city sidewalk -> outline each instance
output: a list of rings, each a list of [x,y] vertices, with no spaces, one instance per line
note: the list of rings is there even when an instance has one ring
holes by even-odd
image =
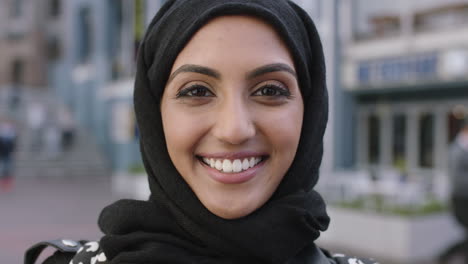
[[[66,179],[62,178],[33,178],[19,177],[14,184],[13,189],[8,192],[0,191],[0,264],[18,264],[23,262],[24,251],[30,246],[42,240],[61,238],[82,239],[98,239],[101,235],[97,225],[97,221],[100,210],[118,198],[111,192],[110,177],[92,177]]]

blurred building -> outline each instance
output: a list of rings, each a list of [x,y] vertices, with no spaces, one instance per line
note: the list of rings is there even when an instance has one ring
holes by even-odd
[[[353,118],[356,132],[354,137],[350,136],[347,140],[356,142],[354,155],[358,167],[396,168],[407,173],[432,175],[446,172],[448,147],[453,140],[459,128],[459,122],[468,112],[468,0],[425,0],[409,1],[403,0],[381,1],[363,0],[340,0],[342,56],[341,77],[345,89],[353,98],[356,105],[356,114]]]
[[[104,0],[100,1],[86,0],[69,0],[60,2],[63,15],[59,28],[52,30],[60,35],[63,46],[59,55],[47,67],[50,86],[64,103],[70,108],[78,122],[86,127],[96,138],[94,139],[107,155],[114,170],[126,170],[130,167],[140,162],[139,150],[133,108],[133,82],[135,70],[135,58],[139,42],[142,38],[146,25],[164,1],[158,0]]]
[[[60,32],[62,47],[60,54],[48,67],[50,84],[62,100],[71,108],[79,122],[87,127],[97,137],[97,141],[107,154],[115,171],[126,170],[140,162],[139,149],[133,109],[133,81],[135,70],[135,59],[138,46],[143,36],[145,28],[164,2],[164,0],[111,0],[103,1],[81,0],[69,0],[61,2],[63,19],[55,32]],[[327,61],[328,78],[330,97],[334,94],[337,75],[333,66],[336,62],[336,6],[336,1],[317,1],[295,1],[307,10],[314,20],[323,39]],[[335,163],[333,154],[334,130],[330,124],[326,137],[327,147],[323,166],[331,170]],[[333,120],[333,113],[329,118]]]
[[[81,0],[0,0],[0,56],[5,59],[0,60],[0,83],[21,83],[38,86],[48,86],[58,98],[71,110],[76,120],[95,136],[98,144],[105,151],[114,170],[125,170],[140,162],[138,138],[133,110],[133,83],[137,49],[147,25],[165,1],[161,0],[105,0],[99,1]],[[353,143],[344,136],[349,134],[347,120],[352,120],[345,115],[351,115],[349,95],[343,92],[338,81],[340,68],[334,66],[339,63],[339,51],[337,29],[337,0],[330,1],[316,0],[296,0],[295,2],[304,8],[313,19],[321,36],[326,57],[327,71],[327,80],[330,102],[330,119],[325,138],[325,151],[322,170],[330,171],[337,167],[351,167],[353,154],[352,149]]]
[[[329,100],[329,120],[324,139],[324,155],[321,168],[322,172],[327,174],[335,170],[339,170],[349,168],[353,166],[353,143],[349,138],[353,136],[351,128],[352,124],[353,102],[352,97],[344,91],[339,80],[340,76],[340,46],[338,30],[339,25],[338,8],[339,0],[293,0],[299,5],[306,10],[314,22],[320,35],[324,51],[327,75],[326,77]]]
[[[14,84],[25,85],[31,87],[45,86],[47,82],[47,70],[44,66],[49,60],[53,59],[58,55],[60,45],[55,32],[56,25],[61,17],[60,11],[61,5],[61,0],[0,0],[0,58],[0,86]]]

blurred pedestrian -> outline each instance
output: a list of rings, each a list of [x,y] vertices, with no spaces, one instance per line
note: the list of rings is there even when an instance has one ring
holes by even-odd
[[[442,263],[446,263],[448,259],[457,254],[462,253],[465,259],[465,264],[468,264],[468,116],[463,121],[461,129],[450,149],[450,162],[449,160],[452,185],[452,193],[451,198],[453,214],[458,222],[463,226],[465,233],[465,239],[459,243],[452,246],[441,256]]]
[[[38,102],[32,102],[28,108],[27,117],[28,126],[30,130],[31,134],[31,140],[30,147],[31,151],[35,151],[40,152],[42,148],[43,138],[43,128],[45,120],[46,115],[44,106]]]
[[[59,124],[61,131],[61,145],[62,151],[66,151],[70,149],[72,146],[74,141],[75,129],[76,128],[74,120],[71,114],[66,107],[62,107],[59,112],[58,114],[58,118]]]
[[[61,136],[60,134],[60,130],[57,123],[57,119],[56,121],[50,114],[45,122],[42,135],[43,137],[44,147],[44,151],[47,159],[54,159],[58,158],[59,155],[61,150],[60,141]]]
[[[5,118],[0,121],[0,164],[1,168],[0,173],[0,185],[3,190],[7,190],[11,189],[13,181],[12,167],[13,161],[13,153],[15,149],[17,137],[17,133],[15,124],[11,119]]]

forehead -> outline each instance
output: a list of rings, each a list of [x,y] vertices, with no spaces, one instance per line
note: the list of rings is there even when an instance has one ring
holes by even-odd
[[[174,68],[183,64],[190,63],[214,63],[219,62],[240,63],[251,62],[251,64],[266,63],[285,63],[293,66],[291,55],[286,45],[279,35],[271,25],[257,18],[248,16],[224,16],[213,19],[197,31],[179,54],[174,64]]]

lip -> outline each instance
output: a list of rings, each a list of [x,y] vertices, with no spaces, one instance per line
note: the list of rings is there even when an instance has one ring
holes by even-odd
[[[232,160],[237,159],[241,159],[253,157],[263,157],[268,156],[268,153],[264,152],[244,151],[242,152],[229,152],[209,153],[200,153],[196,154],[196,156],[201,157],[217,159],[228,159]]]
[[[207,173],[211,178],[217,182],[224,184],[239,184],[247,182],[254,178],[265,165],[267,158],[265,158],[259,163],[255,166],[244,171],[236,173],[224,173],[214,168],[212,168],[201,160],[197,159],[201,166],[206,169]],[[254,157],[260,156],[264,157],[264,155],[251,155],[253,154],[245,155],[240,155],[236,154],[222,155],[215,155],[211,154],[208,156],[202,156],[204,157],[215,158],[234,159],[238,158],[238,159],[242,158],[256,156]]]

